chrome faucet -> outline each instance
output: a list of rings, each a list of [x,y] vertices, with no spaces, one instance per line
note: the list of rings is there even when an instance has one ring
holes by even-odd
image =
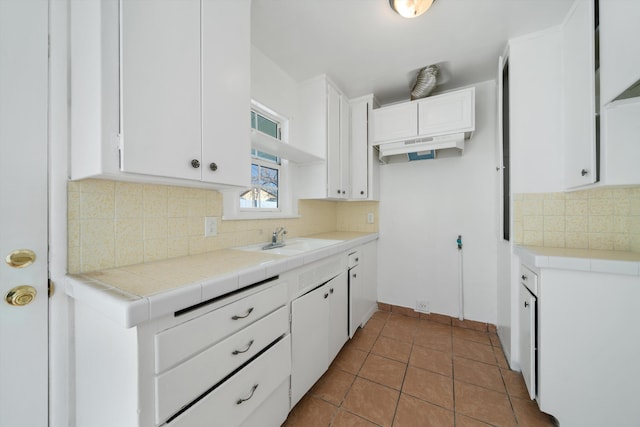
[[[272,234],[272,236],[271,243],[270,243],[262,248],[265,249],[270,249],[285,246],[284,237],[287,233],[286,229],[283,227],[277,227]]]

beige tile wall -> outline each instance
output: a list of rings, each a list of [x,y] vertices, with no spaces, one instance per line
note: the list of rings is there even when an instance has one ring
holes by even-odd
[[[200,253],[213,250],[268,241],[274,228],[281,226],[287,227],[288,237],[293,237],[332,231],[360,231],[377,232],[378,202],[358,202],[340,203],[318,200],[300,200],[299,205],[299,218],[271,220],[246,220],[222,221],[222,194],[213,190],[157,185],[151,185],[89,179],[68,183],[68,272],[73,273],[85,272]],[[204,216],[218,217],[218,236],[204,237]],[[375,224],[367,224],[367,212],[374,212]]]
[[[640,252],[640,186],[621,188],[601,188],[562,193],[514,194],[513,208],[514,228],[513,233],[515,243],[528,245],[563,248],[595,249]]]

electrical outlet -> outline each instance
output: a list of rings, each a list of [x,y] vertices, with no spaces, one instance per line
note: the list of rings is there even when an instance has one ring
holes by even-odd
[[[429,313],[429,302],[425,300],[420,300],[416,302],[416,311],[419,312],[425,313]]]
[[[367,214],[367,223],[369,224],[373,224],[374,222],[374,214],[371,212]]]
[[[205,217],[205,237],[209,237],[216,236],[217,234],[217,226],[218,226],[216,217]]]

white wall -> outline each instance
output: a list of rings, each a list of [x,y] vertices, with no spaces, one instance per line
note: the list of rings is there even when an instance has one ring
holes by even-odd
[[[496,194],[496,86],[493,80],[476,85],[476,132],[466,145],[463,156],[404,163],[391,163],[380,167],[380,206],[379,274],[378,301],[414,308],[417,300],[429,300],[430,312],[458,316],[458,254],[456,239],[459,233],[463,238],[463,266],[465,307],[464,318],[495,324],[497,319],[496,308],[497,301]]]

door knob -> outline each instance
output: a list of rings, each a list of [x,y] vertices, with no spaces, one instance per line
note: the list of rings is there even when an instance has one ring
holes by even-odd
[[[32,302],[36,295],[36,289],[31,286],[17,286],[12,289],[7,293],[5,297],[5,301],[10,305],[15,306],[23,306],[28,304]]]
[[[6,256],[5,261],[10,267],[17,268],[23,268],[27,267],[35,262],[36,256],[34,252],[28,249],[19,249],[13,251]]]

